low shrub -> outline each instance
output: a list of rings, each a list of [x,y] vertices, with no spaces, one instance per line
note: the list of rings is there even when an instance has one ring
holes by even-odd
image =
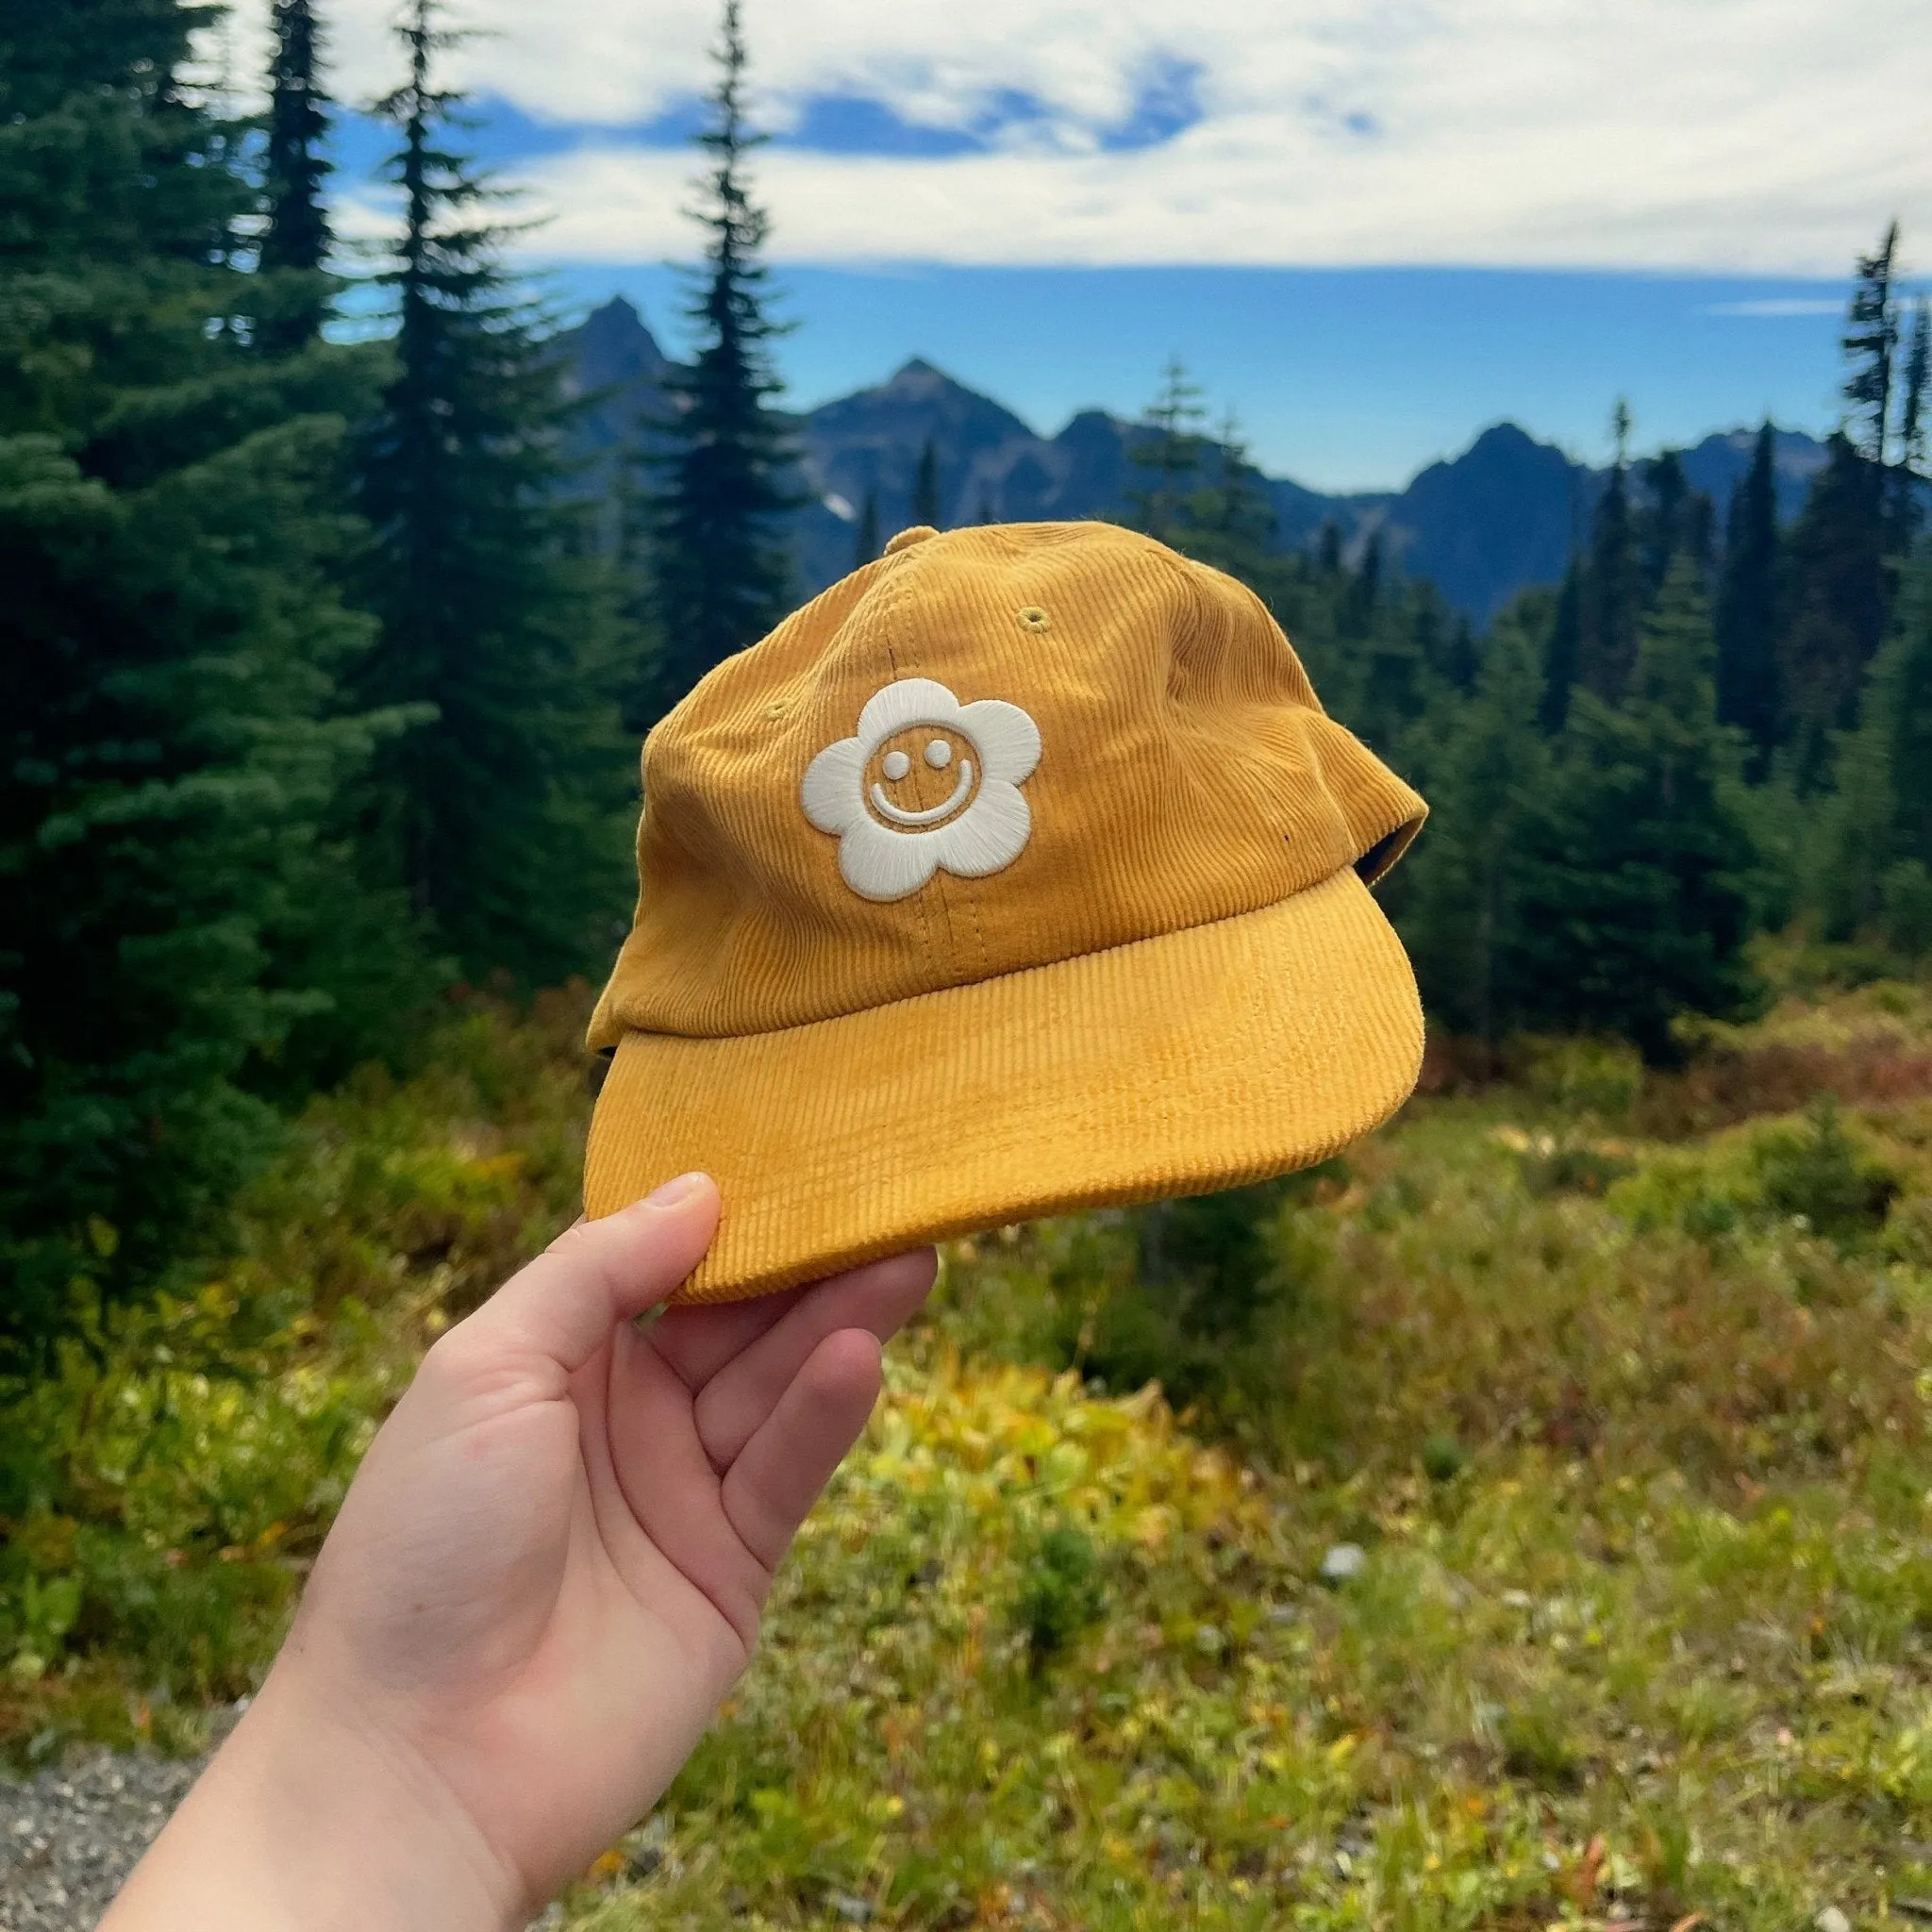
[[[1707,1243],[1747,1232],[1785,1228],[1820,1237],[1846,1254],[1871,1246],[1904,1191],[1903,1178],[1865,1129],[1848,1121],[1833,1096],[1820,1096],[1800,1118],[1724,1135],[1699,1147],[1665,1151],[1645,1163],[1641,1173],[1612,1188],[1609,1205],[1640,1233],[1671,1226]]]
[[[1595,1037],[1554,1038],[1526,1036],[1509,1043],[1507,1058],[1522,1085],[1535,1100],[1563,1114],[1614,1126],[1626,1121],[1643,1092],[1646,1074],[1641,1054],[1626,1041]]]
[[[1891,1204],[1900,1192],[1899,1177],[1847,1131],[1834,1097],[1824,1094],[1811,1107],[1802,1125],[1761,1133],[1754,1141],[1753,1156],[1760,1196],[1766,1209],[1797,1222],[1843,1246],[1854,1244],[1873,1235],[1884,1223]]]
[[[1013,1604],[1013,1619],[1025,1637],[1030,1671],[1037,1676],[1099,1618],[1104,1603],[1097,1553],[1090,1537],[1076,1524],[1058,1524],[1046,1529],[1024,1557],[1024,1574]]]

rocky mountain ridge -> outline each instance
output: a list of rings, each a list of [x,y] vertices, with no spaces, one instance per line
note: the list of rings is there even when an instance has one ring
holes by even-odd
[[[1127,449],[1136,426],[1097,409],[1079,410],[1055,436],[1042,436],[1011,411],[915,357],[883,383],[828,402],[795,418],[802,453],[801,492],[809,500],[794,516],[794,542],[806,589],[815,592],[851,568],[859,521],[870,494],[885,534],[909,520],[917,467],[928,441],[935,450],[941,522],[1062,520],[1122,514],[1133,478]],[[1481,625],[1523,587],[1556,581],[1587,525],[1606,475],[1506,421],[1485,429],[1461,455],[1425,466],[1401,491],[1325,494],[1279,476],[1266,479],[1283,548],[1304,548],[1332,521],[1350,555],[1379,532],[1386,556],[1400,569],[1433,579],[1452,607]],[[571,383],[590,399],[577,439],[593,478],[666,408],[661,383],[670,362],[632,305],[614,297],[562,340]],[[1688,481],[1723,508],[1751,462],[1756,430],[1745,427],[1708,437],[1681,456]],[[1779,507],[1794,516],[1825,455],[1823,444],[1800,432],[1777,432]]]

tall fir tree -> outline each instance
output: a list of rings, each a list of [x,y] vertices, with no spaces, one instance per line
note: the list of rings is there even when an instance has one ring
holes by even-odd
[[[1891,596],[1890,531],[1886,511],[1886,473],[1840,431],[1826,441],[1826,460],[1783,545],[1778,675],[1784,712],[1779,735],[1791,742],[1793,766],[1802,789],[1820,790],[1828,782],[1832,734],[1853,726],[1867,668],[1886,631]]]
[[[614,685],[623,734],[633,741],[646,733],[659,714],[662,643],[656,586],[656,495],[648,456],[635,442],[619,444],[611,456],[607,548],[610,582],[610,607],[616,647]]]
[[[1796,744],[1795,770],[1807,789],[1821,789],[1828,779],[1831,733],[1854,725],[1866,672],[1887,632],[1897,570],[1908,546],[1916,496],[1904,458],[1901,416],[1909,408],[1916,415],[1909,380],[1899,382],[1898,225],[1893,222],[1874,255],[1859,257],[1841,344],[1845,362],[1841,425],[1827,441],[1827,465],[1813,485],[1789,542],[1782,670],[1788,711],[1787,730]]]
[[[334,238],[325,202],[325,184],[334,168],[325,152],[332,116],[322,75],[323,32],[313,0],[274,0],[271,11],[272,47],[264,170],[265,224],[259,246],[259,264],[273,291],[256,325],[267,348],[279,355],[301,349],[318,336],[330,309],[330,282],[325,271]]]
[[[1753,770],[1761,776],[1778,739],[1782,704],[1779,680],[1777,591],[1780,560],[1775,484],[1775,431],[1768,419],[1757,433],[1751,467],[1731,496],[1715,622],[1717,706],[1720,721],[1741,730],[1751,742]]]
[[[911,525],[939,527],[941,523],[941,492],[938,452],[935,441],[930,435],[923,444],[916,467],[909,507]]]
[[[1581,686],[1611,703],[1623,694],[1635,659],[1638,625],[1642,603],[1641,569],[1629,481],[1628,442],[1631,417],[1626,404],[1620,399],[1613,413],[1615,459],[1593,515],[1589,551],[1582,575],[1577,681]]]
[[[1183,523],[1187,502],[1193,491],[1207,453],[1201,391],[1177,356],[1165,366],[1160,389],[1126,448],[1129,460],[1144,480],[1129,488],[1126,497],[1141,531],[1161,541],[1169,541]]]
[[[1452,1029],[1495,1041],[1516,1022],[1521,1001],[1504,973],[1518,941],[1525,817],[1544,787],[1549,753],[1537,719],[1543,680],[1537,632],[1521,611],[1500,617],[1472,693],[1439,711],[1421,774],[1431,801],[1433,825],[1404,869],[1411,874],[1400,926],[1434,1016]]]
[[[769,316],[770,274],[761,258],[770,225],[752,193],[749,160],[764,138],[749,125],[745,101],[747,60],[739,0],[724,0],[708,125],[697,141],[708,159],[697,217],[707,231],[705,267],[687,312],[699,336],[696,355],[666,377],[674,409],[663,429],[670,447],[662,460],[657,539],[658,606],[665,644],[663,703],[668,707],[724,658],[754,642],[784,615],[791,599],[793,567],[778,519],[801,500],[789,479],[796,457],[790,428],[773,405],[782,387],[772,363],[771,347],[781,327]]]
[[[395,373],[363,444],[360,497],[375,534],[369,591],[382,631],[361,682],[372,701],[428,708],[434,721],[401,741],[386,760],[376,809],[418,911],[474,974],[502,969],[538,984],[600,964],[610,918],[624,899],[621,818],[628,789],[616,708],[620,672],[584,509],[559,491],[559,433],[568,413],[539,314],[501,259],[506,228],[488,214],[494,192],[450,139],[462,98],[436,83],[435,58],[450,42],[435,0],[414,0],[397,29],[408,77],[378,106],[400,138],[387,171],[403,193],[403,228],[380,280],[396,302]]]
[[[1644,501],[1636,522],[1641,608],[1646,608],[1656,601],[1676,556],[1695,546],[1693,497],[1677,451],[1666,449],[1643,466]]]
[[[1787,737],[1793,741],[1793,768],[1804,791],[1821,791],[1828,783],[1833,733],[1854,726],[1866,671],[1889,625],[1895,575],[1908,535],[1910,491],[1902,488],[1895,410],[1899,402],[1899,307],[1897,303],[1897,223],[1892,223],[1874,253],[1859,256],[1841,342],[1845,353],[1844,418],[1825,444],[1825,467],[1813,484],[1786,547],[1780,661]]]
[[[1913,307],[1911,327],[1901,381],[1894,518],[1901,553],[1909,553],[1924,520],[1924,489],[1932,475],[1932,296],[1920,295]]]
[[[1893,943],[1919,955],[1932,949],[1932,925],[1925,917],[1932,901],[1932,552],[1923,547],[1905,575],[1890,640],[1875,664],[1865,708],[1883,735],[1897,790],[1889,842],[1890,862],[1880,881],[1880,900]]]
[[[1733,1017],[1747,1007],[1754,989],[1742,953],[1750,929],[1750,876],[1756,855],[1740,805],[1736,740],[1716,720],[1712,628],[1699,572],[1691,558],[1679,558],[1644,626],[1627,691],[1618,704],[1579,690],[1524,832],[1518,918],[1502,969],[1518,1019],[1533,1026],[1595,1029],[1624,1034],[1657,1060],[1673,1057],[1672,1020],[1683,1009]]]
[[[1932,770],[1932,552],[1922,552],[1907,574],[1892,631],[1871,666],[1858,728],[1842,742],[1838,760],[1837,788],[1824,808],[1813,859],[1812,895],[1831,939],[1874,936],[1911,955],[1932,951],[1932,790],[1924,778]]]
[[[1274,556],[1277,521],[1264,479],[1254,464],[1237,418],[1230,412],[1206,457],[1201,483],[1185,504],[1182,545],[1190,555],[1253,583],[1265,575]]]
[[[366,358],[333,352],[288,365],[263,364],[234,323],[256,300],[241,236],[256,203],[229,124],[182,78],[204,11],[164,0],[49,1],[0,12],[0,174],[11,217],[0,227],[0,654],[8,680],[0,738],[0,1352],[35,1346],[70,1316],[75,1296],[128,1294],[156,1280],[214,1229],[230,1192],[275,1144],[274,1108],[304,1028],[332,1023],[351,1036],[357,987],[383,1006],[408,1002],[393,906],[365,890],[343,845],[347,791],[392,719],[356,713],[340,689],[369,634],[337,592],[359,537],[341,502],[341,410],[367,403]]]
[[[1841,343],[1846,359],[1844,433],[1849,443],[1866,462],[1883,468],[1891,457],[1892,412],[1899,325],[1895,283],[1899,225],[1893,221],[1874,254],[1857,258],[1853,291]]]
[[[1342,605],[1341,619],[1343,635],[1363,639],[1369,635],[1381,604],[1383,553],[1382,535],[1378,526],[1371,530],[1365,540]]]
[[[1545,735],[1554,736],[1561,729],[1581,671],[1583,575],[1580,560],[1573,556],[1561,582],[1545,637],[1538,720]]]
[[[1451,690],[1466,693],[1474,688],[1481,668],[1482,657],[1473,625],[1467,616],[1457,613],[1449,622],[1436,665]]]

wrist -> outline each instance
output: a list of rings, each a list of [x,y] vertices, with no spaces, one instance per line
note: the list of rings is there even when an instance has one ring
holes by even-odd
[[[112,1932],[517,1932],[539,1902],[526,1899],[519,1875],[494,1853],[461,1803],[417,1755],[373,1724],[339,1712],[294,1671],[278,1667],[130,1880],[102,1928]]]

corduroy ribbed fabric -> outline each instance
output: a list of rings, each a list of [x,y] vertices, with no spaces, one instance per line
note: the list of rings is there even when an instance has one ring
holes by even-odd
[[[708,676],[647,742],[637,920],[591,1024],[591,1045],[617,1051],[592,1125],[586,1211],[608,1213],[678,1172],[702,1167],[720,1182],[724,1207],[718,1239],[680,1298],[718,1301],[774,1291],[922,1241],[1071,1208],[1199,1191],[1311,1163],[1387,1117],[1414,1084],[1422,1025],[1412,974],[1364,883],[1395,861],[1425,814],[1422,800],[1323,711],[1287,640],[1252,592],[1144,537],[1104,525],[1038,525],[912,534]]]

